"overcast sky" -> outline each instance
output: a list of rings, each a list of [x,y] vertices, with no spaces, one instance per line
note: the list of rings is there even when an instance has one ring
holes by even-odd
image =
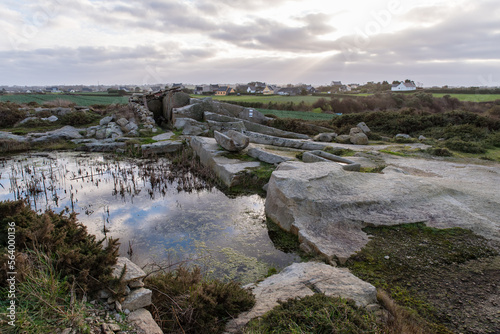
[[[328,84],[333,80],[340,80],[344,83],[362,83],[373,81],[411,79],[424,85],[500,86],[500,5],[497,0],[464,1],[460,0],[354,0],[344,1],[322,0],[38,0],[2,0],[0,7],[0,85],[124,84],[185,83],[243,83],[253,81],[281,84],[289,83]]]

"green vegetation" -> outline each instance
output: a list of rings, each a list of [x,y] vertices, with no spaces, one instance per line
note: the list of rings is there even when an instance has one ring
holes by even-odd
[[[268,218],[267,217],[266,222],[269,237],[273,243],[276,248],[286,253],[301,253],[300,247],[300,243],[297,235],[295,235],[292,233],[285,231],[281,228],[275,223]]]
[[[432,333],[451,333],[450,329],[459,331],[464,310],[460,307],[456,309],[450,305],[451,299],[460,298],[465,294],[471,296],[470,291],[460,291],[461,285],[452,282],[461,281],[465,276],[469,280],[470,274],[465,266],[481,268],[498,254],[488,244],[487,240],[474,234],[470,231],[458,228],[444,229],[429,228],[422,223],[397,225],[389,227],[368,227],[363,230],[372,236],[368,244],[359,252],[347,261],[347,265],[355,275],[388,292],[395,301],[421,317],[425,328]],[[488,281],[500,273],[500,267],[494,270],[482,271],[487,277],[478,278],[468,286],[476,286],[474,294],[481,295],[488,294],[487,287],[479,285],[479,281]],[[477,319],[481,324],[483,330],[494,326],[485,319]],[[472,307],[474,301],[469,299]],[[442,282],[449,282],[449,285]]]
[[[432,93],[432,96],[438,98],[444,97],[444,96],[448,95],[459,100],[459,101],[476,102],[490,102],[498,100],[500,100],[500,94],[448,94]]]
[[[13,95],[0,95],[0,102],[11,102],[21,104],[27,104],[31,102],[36,102],[41,105],[45,103],[62,99],[69,101],[77,105],[86,106],[99,105],[122,104],[128,103],[128,97],[126,96],[111,95],[105,94],[94,94],[96,95],[82,94],[78,95],[74,94],[17,94]]]
[[[279,302],[281,304],[260,318],[252,320],[247,326],[243,332],[247,334],[256,333],[336,333],[354,334],[369,333],[373,334],[378,333],[383,333],[382,328],[374,315],[362,308],[355,307],[354,302],[336,297],[329,297],[322,294],[316,294],[300,299],[291,299],[285,302]]]
[[[42,214],[38,214],[22,201],[9,202],[0,202],[0,252],[5,253],[7,246],[7,231],[9,222],[16,222],[16,252],[20,253],[31,250],[39,250],[54,260],[53,264],[56,271],[63,277],[72,277],[81,291],[95,291],[100,288],[102,283],[109,279],[111,271],[110,267],[115,263],[118,252],[118,241],[111,239],[107,240],[107,246],[103,247],[105,240],[96,240],[95,236],[87,233],[86,227],[77,221],[75,212],[67,216],[62,213],[57,214],[49,210]],[[22,273],[24,269],[21,265],[17,271]],[[0,264],[4,265],[5,258],[1,258]],[[1,284],[6,280],[2,279]],[[1,276],[6,275],[2,272]]]
[[[275,165],[266,163],[261,161],[259,167],[249,168],[237,175],[239,182],[237,186],[230,187],[228,190],[229,194],[233,195],[236,194],[243,194],[254,193],[259,194],[265,196],[265,191],[262,189],[266,183],[267,184],[271,176],[272,172],[276,169]]]
[[[223,283],[217,280],[205,281],[197,268],[191,270],[181,267],[174,272],[167,272],[148,277],[145,282],[147,287],[154,291],[152,302],[154,306],[150,307],[151,314],[160,320],[160,324],[164,333],[222,333],[227,322],[238,314],[251,308],[255,302],[254,296],[249,291],[242,288],[236,282]]]
[[[54,333],[61,328],[72,328],[81,333],[90,332],[90,327],[84,320],[88,316],[85,303],[76,298],[74,288],[66,277],[61,277],[54,267],[54,260],[43,253],[35,251],[28,251],[26,259],[27,268],[24,274],[24,279],[17,285],[16,298],[17,302],[16,309],[16,327],[5,324],[0,324],[1,333],[15,333],[21,328],[23,332],[37,334]],[[8,301],[6,294],[3,290],[0,294],[2,301]],[[1,308],[7,307],[2,302]]]

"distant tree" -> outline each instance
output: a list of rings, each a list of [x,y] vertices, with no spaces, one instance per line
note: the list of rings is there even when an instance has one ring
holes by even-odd
[[[398,85],[402,82],[399,81],[396,81],[396,80],[391,83],[394,85]]]

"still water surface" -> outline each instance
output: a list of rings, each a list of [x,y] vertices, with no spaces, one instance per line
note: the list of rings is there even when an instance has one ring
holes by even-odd
[[[264,211],[264,199],[256,195],[230,198],[215,188],[204,185],[203,181],[186,174],[180,179],[173,176],[167,160],[148,161],[134,160],[119,161],[101,154],[58,153],[49,155],[23,155],[0,161],[0,200],[26,199],[34,209],[40,212],[50,209],[56,212],[66,210],[78,213],[78,220],[86,226],[89,232],[100,238],[108,237],[119,238],[121,243],[120,252],[122,256],[131,256],[133,261],[141,265],[149,263],[170,263],[189,259],[188,264],[200,265],[208,274],[220,278],[237,279],[245,283],[253,281],[265,275],[270,267],[282,268],[298,260],[297,255],[284,253],[275,248],[267,233]]]

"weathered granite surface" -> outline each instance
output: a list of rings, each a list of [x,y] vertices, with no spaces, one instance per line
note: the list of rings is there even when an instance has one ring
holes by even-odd
[[[338,259],[341,263],[364,246],[368,241],[368,237],[361,229],[368,225],[390,225],[417,222],[424,222],[429,226],[440,228],[459,227],[470,229],[484,237],[500,241],[500,192],[496,189],[500,183],[500,169],[496,167],[458,165],[446,164],[455,171],[449,178],[430,172],[412,175],[404,170],[392,167],[384,169],[385,174],[348,172],[336,164],[321,162],[306,164],[299,162],[284,162],[273,173],[268,186],[265,209],[268,216],[285,230],[298,234],[300,241],[304,247],[317,252],[330,259]],[[441,170],[444,175],[444,165]],[[456,173],[457,167],[461,173]]]
[[[222,155],[226,152],[220,150],[216,140],[212,138],[201,137],[193,136],[190,141],[191,146],[199,157],[202,164],[213,169],[216,174],[226,186],[230,187],[238,184],[240,180],[240,173],[246,172],[247,168],[254,168],[260,166],[260,162],[244,162],[237,159],[230,159]]]

